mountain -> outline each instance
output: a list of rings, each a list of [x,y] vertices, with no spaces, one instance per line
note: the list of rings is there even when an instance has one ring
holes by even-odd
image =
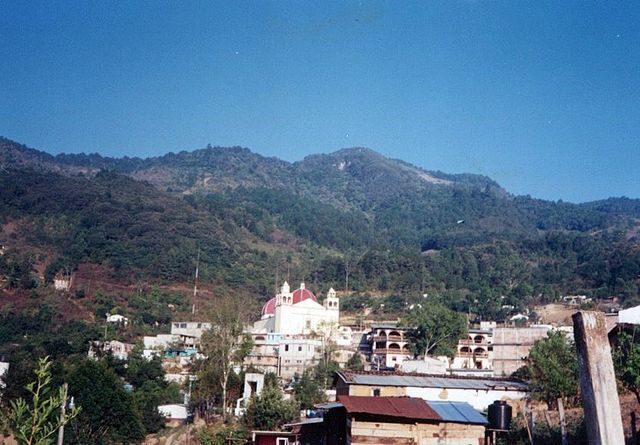
[[[469,310],[470,301],[485,301],[487,316],[499,310],[504,300],[521,305],[531,301],[557,298],[557,294],[582,292],[597,296],[617,295],[632,303],[638,297],[640,200],[618,198],[578,205],[511,195],[490,178],[472,174],[454,175],[425,170],[364,148],[343,149],[333,153],[309,156],[296,163],[260,156],[245,148],[213,147],[144,159],[134,158],[115,159],[92,154],[54,156],[0,138],[0,241],[9,253],[0,258],[0,275],[7,276],[11,287],[27,286],[34,270],[50,278],[62,270],[81,270],[84,263],[102,267],[108,279],[122,284],[144,280],[165,283],[189,282],[200,254],[203,282],[221,289],[242,290],[252,298],[265,299],[274,285],[275,274],[286,269],[297,279],[304,279],[316,288],[343,287],[348,274],[350,290],[417,296],[428,291],[450,294],[450,306]]]

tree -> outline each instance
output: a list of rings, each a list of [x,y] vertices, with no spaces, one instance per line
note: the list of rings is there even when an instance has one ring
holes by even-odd
[[[440,354],[453,355],[458,339],[467,333],[467,321],[465,316],[449,309],[440,303],[416,305],[407,316],[403,318],[401,324],[409,328],[408,333],[412,350],[415,356],[423,354]]]
[[[318,383],[312,379],[310,370],[305,370],[303,374],[297,379],[293,385],[293,391],[295,399],[298,403],[299,409],[304,410],[313,408],[314,404],[325,401],[326,399],[326,395]]]
[[[632,391],[640,404],[640,344],[636,341],[634,329],[633,336],[623,331],[618,335],[617,344],[613,352],[613,356],[616,374],[618,378],[628,390]]]
[[[215,377],[222,392],[222,410],[223,420],[226,420],[228,402],[227,397],[229,378],[233,370],[233,364],[241,363],[252,348],[251,338],[243,333],[244,327],[244,308],[239,300],[231,297],[218,298],[208,318],[212,324],[211,329],[204,332],[202,338],[202,346],[204,354],[207,358],[204,366],[209,369]]]
[[[48,356],[38,361],[38,366],[35,371],[36,381],[28,384],[26,388],[32,399],[30,404],[22,398],[12,401],[8,422],[19,445],[48,445],[54,443],[54,435],[58,432],[59,428],[75,418],[80,411],[80,407],[74,407],[65,413],[65,419],[60,418],[60,408],[66,401],[66,391],[62,388],[51,394],[51,363]]]
[[[284,400],[282,392],[277,386],[265,386],[259,396],[253,395],[250,400],[245,415],[245,421],[249,429],[266,430],[277,430],[283,425],[292,421],[298,416],[298,406],[294,400]]]
[[[531,378],[530,385],[532,395],[535,399],[546,401],[549,406],[554,406],[559,398],[570,400],[578,395],[578,375],[577,358],[575,347],[569,343],[565,334],[560,331],[549,331],[546,338],[536,341],[529,354],[528,365]]]
[[[104,362],[84,359],[72,366],[68,375],[69,391],[83,410],[70,424],[70,438],[72,443],[93,444],[97,445],[120,442],[140,441],[144,436],[145,431],[140,414],[135,404],[132,394],[126,391],[122,380]]]
[[[362,358],[359,352],[356,351],[349,359],[346,364],[345,367],[350,370],[356,371],[360,371],[364,370],[364,363],[362,362]]]

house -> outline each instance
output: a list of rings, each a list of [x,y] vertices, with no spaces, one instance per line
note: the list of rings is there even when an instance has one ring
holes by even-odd
[[[62,291],[67,292],[69,291],[71,287],[71,283],[72,279],[70,274],[65,275],[63,274],[59,274],[54,277],[54,278],[53,282],[55,291],[56,290],[58,290]]]
[[[185,321],[177,321],[171,323],[171,335],[179,336],[179,342],[186,346],[195,346],[199,344],[204,331],[211,329],[211,323],[198,321],[193,322]]]
[[[307,369],[316,365],[322,356],[323,350],[323,344],[321,340],[306,338],[285,338],[280,340],[277,351],[278,355],[278,364],[277,375],[284,379],[290,379],[296,374],[301,374]]]
[[[465,402],[432,402],[413,397],[340,396],[336,403],[331,404],[324,418],[327,445],[349,444],[356,445],[380,444],[399,445],[463,445],[483,443],[487,419]]]
[[[107,323],[121,324],[125,326],[128,324],[128,318],[123,316],[124,315],[116,314],[106,314],[106,319]]]
[[[334,383],[338,399],[342,396],[361,396],[394,397],[403,396],[418,397],[425,400],[439,400],[468,403],[478,410],[485,410],[494,400],[509,400],[516,401],[525,399],[529,393],[528,385],[518,380],[459,376],[449,376],[392,372],[356,371],[340,370],[335,374]]]
[[[637,306],[626,309],[618,311],[618,318],[617,322],[621,324],[627,324],[640,325],[640,306]]]
[[[252,432],[251,444],[256,445],[293,445],[297,444],[297,435],[289,431],[261,431],[257,430]]]
[[[400,368],[403,373],[411,373],[434,374],[443,375],[447,373],[447,365],[446,356],[443,360],[427,356],[422,359],[408,360],[404,360]]]
[[[458,375],[472,374],[480,370],[485,370],[489,376],[493,375],[492,368],[493,352],[492,337],[492,331],[483,329],[469,329],[468,334],[465,338],[459,339],[455,355],[450,366],[452,372]]]
[[[4,378],[7,374],[10,366],[9,362],[0,361],[0,398],[2,394],[1,390],[2,391],[6,386],[6,382],[4,380]]]
[[[158,412],[164,417],[169,426],[177,426],[183,424],[188,420],[189,416],[188,411],[186,405],[180,404],[167,404],[165,405],[159,405],[157,408]]]
[[[409,341],[406,335],[407,330],[392,324],[381,324],[372,326],[371,331],[368,337],[371,347],[371,360],[372,368],[379,370],[399,367],[405,359],[411,358],[411,353],[409,349]]]
[[[135,345],[114,340],[112,341],[96,341],[90,342],[88,357],[91,358],[98,358],[106,354],[111,353],[114,358],[121,360],[127,360],[129,355],[133,349]]]
[[[527,327],[505,327],[495,328],[492,335],[493,363],[494,376],[508,376],[512,374],[521,367],[526,365],[526,360],[533,345],[538,340],[546,337],[551,327],[546,325],[535,325]]]

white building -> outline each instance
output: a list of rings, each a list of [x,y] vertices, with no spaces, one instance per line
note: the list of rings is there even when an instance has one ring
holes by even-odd
[[[198,321],[194,322],[180,321],[172,322],[171,327],[171,334],[174,335],[179,336],[182,344],[189,346],[198,345],[204,331],[211,329],[211,323]]]
[[[299,288],[291,292],[289,284],[285,281],[279,293],[265,304],[262,310],[261,320],[255,323],[252,330],[255,333],[278,333],[288,335],[308,335],[321,332],[328,326],[337,326],[339,322],[339,301],[333,288],[329,290],[323,304],[319,304],[315,295],[301,283]]]
[[[106,320],[108,323],[121,324],[125,325],[125,327],[128,323],[128,318],[123,316],[124,315],[116,314],[106,314]]]
[[[5,384],[4,378],[8,372],[10,364],[7,362],[0,362],[0,396],[2,395],[2,391],[6,386],[6,382]]]
[[[121,360],[127,360],[129,355],[135,346],[135,345],[114,340],[112,341],[94,341],[90,343],[88,355],[89,358],[94,358],[99,357],[105,354],[111,353],[114,358]]]

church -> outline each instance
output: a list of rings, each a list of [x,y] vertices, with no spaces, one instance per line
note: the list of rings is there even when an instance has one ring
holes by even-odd
[[[291,292],[289,284],[285,281],[282,286],[280,292],[263,306],[261,319],[253,325],[252,333],[274,333],[286,335],[308,335],[324,330],[329,326],[337,326],[339,322],[339,300],[333,287],[329,290],[323,304],[318,303],[316,296],[301,283],[299,288]]]

